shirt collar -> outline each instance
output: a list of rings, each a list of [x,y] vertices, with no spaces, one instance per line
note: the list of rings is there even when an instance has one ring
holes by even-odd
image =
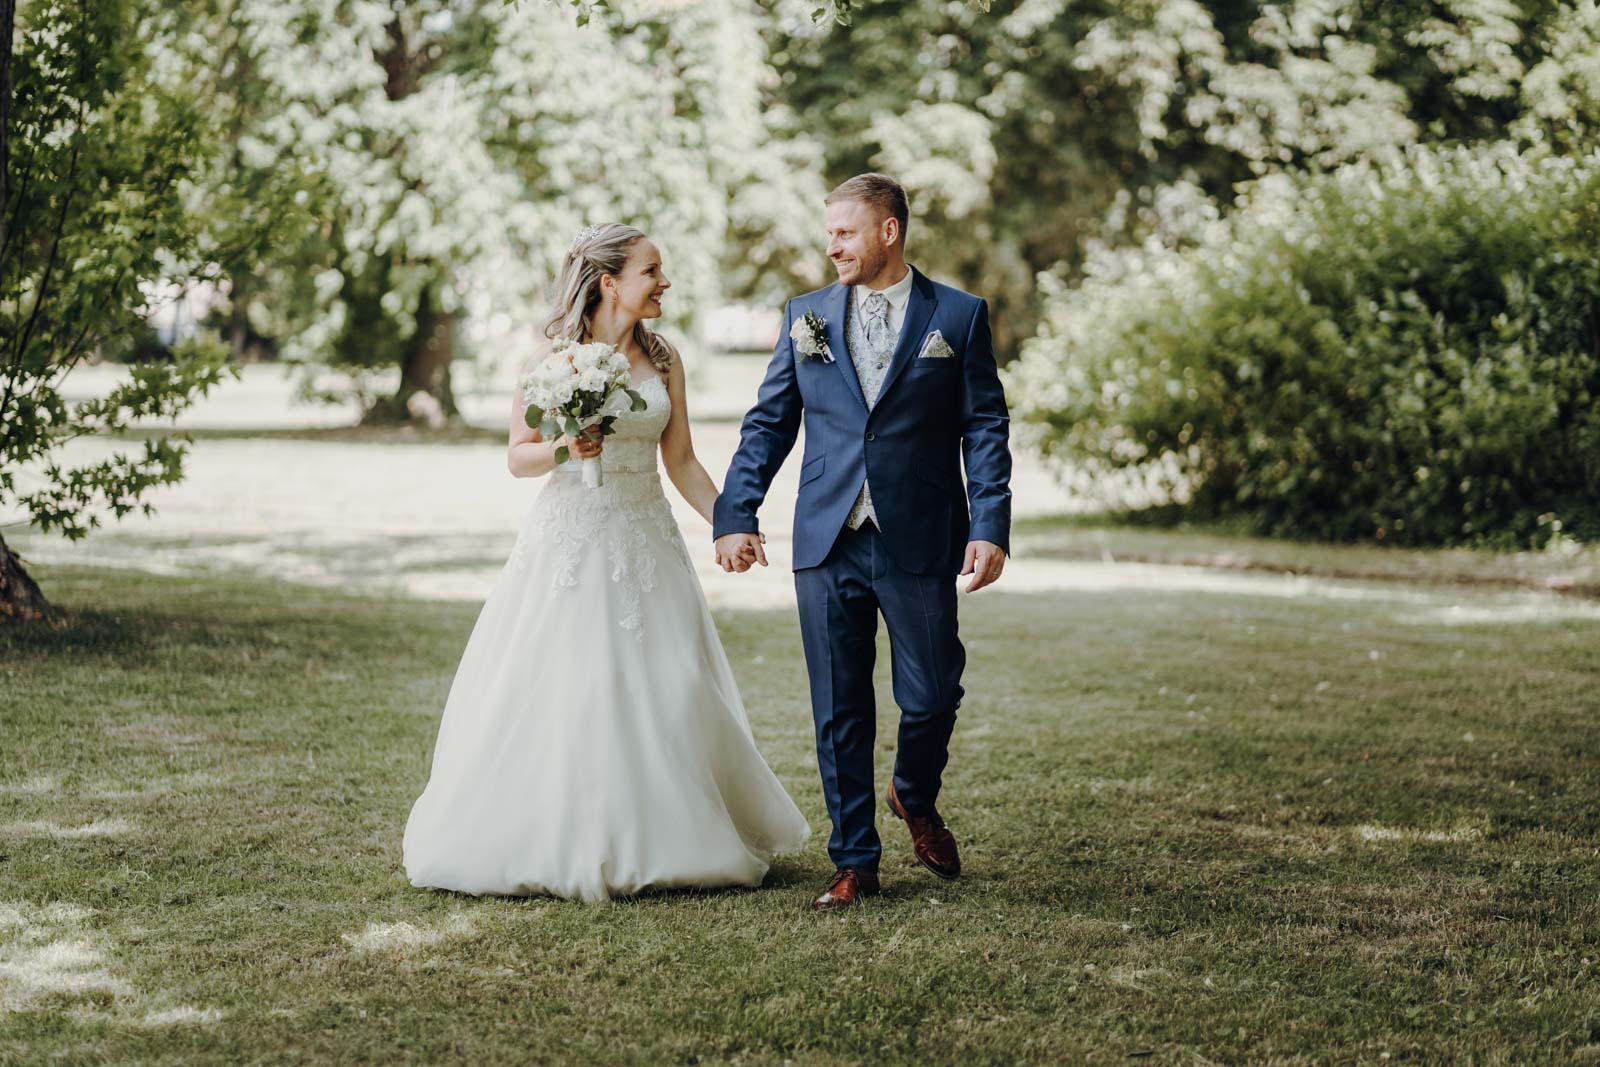
[[[908,302],[914,278],[914,272],[908,267],[906,274],[901,280],[881,291],[886,298],[892,310],[897,311]],[[862,284],[853,287],[857,304],[871,290]]]

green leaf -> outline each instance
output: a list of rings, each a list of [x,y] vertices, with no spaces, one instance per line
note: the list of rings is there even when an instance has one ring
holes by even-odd
[[[547,415],[541,422],[539,428],[541,435],[547,440],[552,440],[559,436],[561,432],[560,426],[557,420],[553,417]]]
[[[617,416],[608,415],[602,418],[599,424],[599,431],[602,436],[609,435],[615,432],[614,425],[617,420]]]
[[[569,416],[564,419],[563,427],[566,434],[571,437],[578,436],[582,428],[578,420],[575,417]]]
[[[647,405],[641,394],[634,390],[625,387],[624,391],[630,399],[630,411],[635,412],[646,411]]]
[[[538,430],[544,422],[544,414],[543,410],[533,405],[529,405],[525,410],[524,418],[527,426]]]
[[[563,445],[556,448],[554,454],[555,464],[560,465],[566,463],[570,457],[570,452],[567,446]]]

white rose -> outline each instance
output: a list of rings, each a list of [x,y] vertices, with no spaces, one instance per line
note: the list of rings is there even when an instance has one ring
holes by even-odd
[[[581,372],[577,380],[577,385],[580,390],[589,393],[603,393],[611,383],[611,376],[604,369],[597,367],[592,367]]]
[[[550,391],[551,407],[563,407],[571,401],[574,391],[575,380],[570,378],[552,386]]]
[[[807,356],[819,356],[823,354],[824,348],[816,340],[807,326],[806,322],[803,318],[795,320],[791,328],[790,336],[799,352]]]
[[[535,380],[546,385],[552,385],[570,375],[570,369],[563,359],[554,358],[540,365],[535,372]]]

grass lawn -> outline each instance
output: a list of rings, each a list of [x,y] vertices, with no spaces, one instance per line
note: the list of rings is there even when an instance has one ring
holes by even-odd
[[[664,894],[599,905],[463,897],[409,888],[399,864],[400,829],[423,782],[435,724],[477,605],[358,596],[229,576],[182,579],[49,566],[36,577],[77,619],[67,630],[0,631],[0,1063],[594,1062],[599,1063],[1369,1062],[1600,1063],[1600,620],[1568,613],[1467,625],[1402,609],[1389,599],[1191,592],[1032,594],[1002,586],[964,603],[971,664],[942,807],[961,842],[967,874],[948,885],[913,867],[900,825],[886,822],[885,896],[840,917],[804,909],[830,869],[794,615],[786,611],[718,615],[764,751],[818,831],[807,853],[779,861],[762,890]],[[894,733],[887,710],[880,733],[881,777]]]

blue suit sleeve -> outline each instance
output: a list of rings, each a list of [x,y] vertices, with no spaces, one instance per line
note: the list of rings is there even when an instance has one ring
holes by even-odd
[[[794,352],[789,334],[793,312],[791,303],[785,310],[783,326],[755,403],[743,420],[740,443],[730,464],[722,490],[714,505],[713,538],[733,533],[759,533],[757,514],[773,479],[796,442],[803,406],[796,377]]]
[[[980,300],[967,337],[963,373],[962,445],[971,520],[969,539],[993,542],[1009,554],[1009,535],[1011,523],[1011,491],[1009,485],[1013,465],[1009,448],[1009,415],[993,352],[986,301]]]

